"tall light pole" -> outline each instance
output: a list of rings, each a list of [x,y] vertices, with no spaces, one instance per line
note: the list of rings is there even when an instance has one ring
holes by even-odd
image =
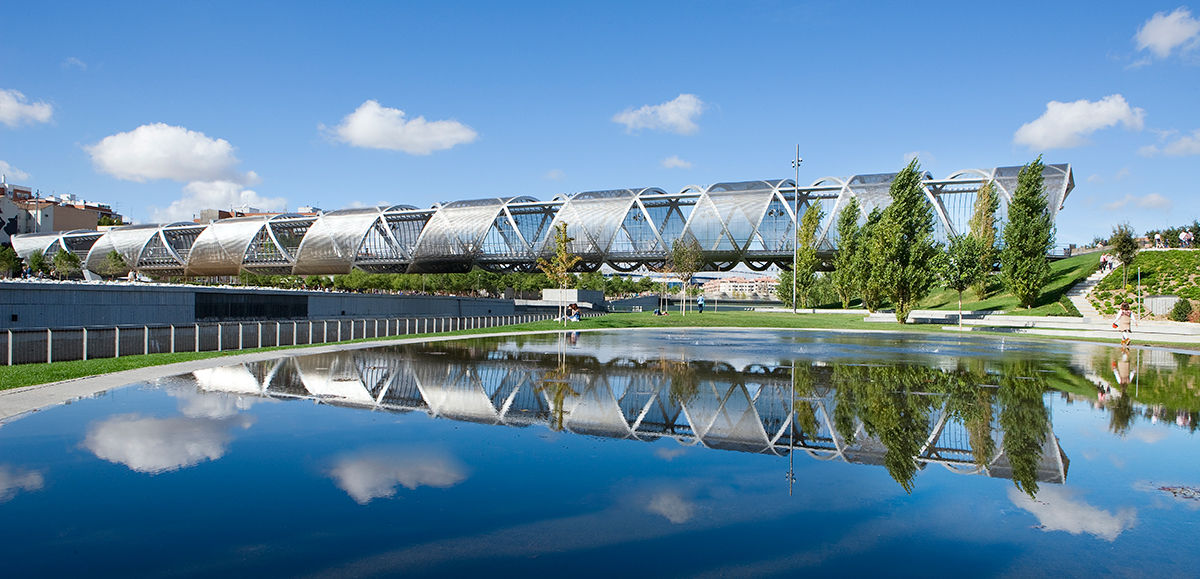
[[[792,290],[793,310],[793,314],[797,314],[797,268],[798,264],[797,255],[799,238],[798,237],[800,221],[800,217],[798,213],[799,199],[799,170],[802,160],[799,154],[801,145],[797,144],[796,151],[796,158],[791,162],[795,170],[794,193],[794,228],[793,232],[794,236],[793,251],[793,286]]]

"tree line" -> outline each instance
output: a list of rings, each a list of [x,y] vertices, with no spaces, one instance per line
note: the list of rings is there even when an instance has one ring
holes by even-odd
[[[1051,274],[1047,254],[1053,249],[1055,232],[1047,206],[1043,178],[1044,166],[1040,157],[1022,168],[1002,232],[998,228],[999,191],[993,182],[984,183],[977,193],[967,233],[949,235],[948,244],[939,243],[934,237],[936,223],[933,207],[923,188],[919,162],[916,158],[895,177],[890,186],[891,203],[886,209],[873,208],[862,221],[862,206],[853,196],[836,217],[838,248],[833,257],[831,272],[826,276],[818,276],[817,235],[826,216],[820,204],[809,205],[797,228],[795,293],[799,303],[808,308],[821,277],[828,277],[845,309],[856,299],[872,313],[886,306],[894,308],[897,321],[903,324],[916,305],[938,286],[958,291],[960,313],[963,293],[970,290],[982,301],[991,293],[993,272],[997,272],[1004,288],[1013,294],[1024,308],[1033,307]],[[793,272],[785,271],[781,275],[777,293],[787,306],[792,304]]]

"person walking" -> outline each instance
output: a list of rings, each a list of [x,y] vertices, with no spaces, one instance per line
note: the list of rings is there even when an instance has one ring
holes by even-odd
[[[701,294],[697,299],[698,313],[703,313],[704,309],[705,301],[705,297]]]
[[[1122,346],[1128,346],[1131,341],[1132,330],[1131,325],[1139,325],[1132,311],[1128,302],[1123,302],[1120,309],[1117,314],[1112,323],[1113,327],[1121,332],[1121,342]]]
[[[1160,233],[1155,233],[1154,235],[1155,249],[1159,249],[1163,248],[1163,241],[1162,237]]]

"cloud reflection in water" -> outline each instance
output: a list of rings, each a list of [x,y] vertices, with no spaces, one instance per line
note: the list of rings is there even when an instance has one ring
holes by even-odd
[[[232,436],[229,431],[236,426],[248,429],[254,420],[250,417],[234,417],[218,420],[203,418],[178,417],[163,419],[146,417],[136,414],[114,416],[90,426],[82,445],[103,460],[125,465],[137,472],[156,474],[193,466],[205,460],[215,460],[223,456]]]
[[[358,503],[364,505],[377,498],[394,497],[398,483],[411,491],[423,486],[438,488],[448,488],[458,484],[467,478],[468,468],[450,454],[391,450],[387,451],[370,451],[348,455],[338,460],[329,473],[336,485]]]
[[[1073,493],[1070,489],[1055,487],[1044,487],[1039,491],[1037,500],[1032,500],[1025,494],[1014,488],[1008,490],[1009,497],[1013,504],[1035,515],[1046,531],[1064,531],[1074,534],[1086,533],[1113,542],[1124,530],[1132,528],[1136,522],[1136,509],[1130,507],[1122,508],[1114,515],[1108,511],[1101,510],[1082,501],[1071,500]]]
[[[0,503],[10,500],[20,491],[32,492],[41,489],[44,485],[44,477],[40,471],[28,471],[21,469],[14,469],[6,465],[0,465]]]

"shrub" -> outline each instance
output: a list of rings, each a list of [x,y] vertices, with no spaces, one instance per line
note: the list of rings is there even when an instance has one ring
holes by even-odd
[[[1193,309],[1190,299],[1182,298],[1177,302],[1169,313],[1168,318],[1173,321],[1183,322],[1188,321],[1193,311]]]

